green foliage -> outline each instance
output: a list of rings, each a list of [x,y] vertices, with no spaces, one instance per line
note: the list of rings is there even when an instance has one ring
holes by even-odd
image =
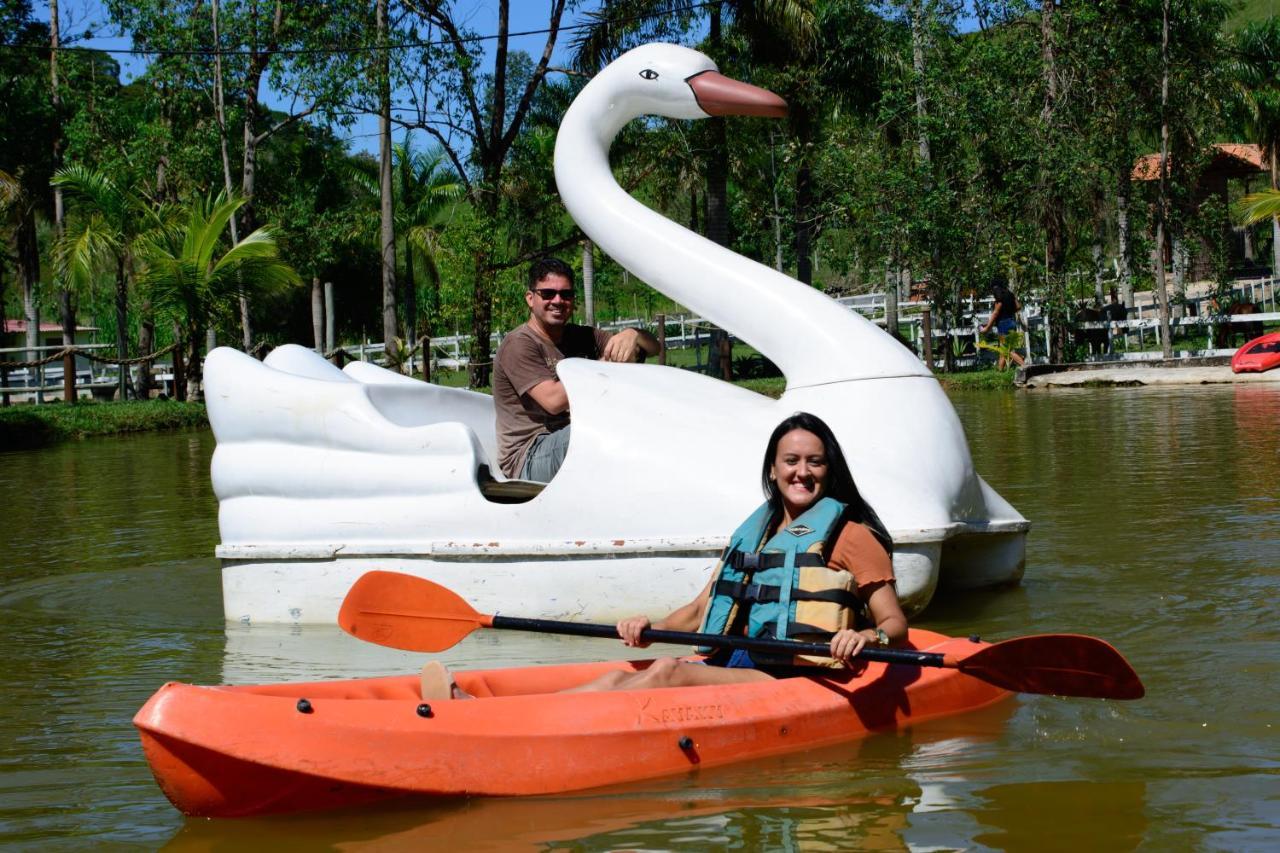
[[[218,255],[231,217],[244,203],[244,199],[220,194],[215,198],[195,200],[188,207],[186,222],[149,235],[143,250],[145,265],[141,280],[154,308],[169,312],[184,325],[189,333],[204,329],[212,318],[230,313],[236,297],[254,292],[279,292],[300,282],[297,273],[278,257],[273,229],[264,225]]]
[[[589,75],[622,50],[657,38],[708,50],[724,72],[784,94],[792,109],[789,120],[730,119],[720,140],[712,122],[646,121],[625,128],[612,150],[616,177],[637,199],[697,231],[707,230],[709,163],[727,158],[729,235],[733,249],[836,292],[876,290],[905,271],[933,305],[936,326],[952,329],[995,274],[1008,276],[1020,297],[1042,300],[1053,322],[1056,356],[1067,356],[1081,282],[1092,283],[1095,243],[1108,261],[1117,252],[1116,196],[1127,192],[1132,281],[1149,288],[1155,182],[1129,182],[1135,158],[1160,147],[1160,0],[1048,4],[1019,0],[970,4],[849,0],[732,1],[712,7],[665,0],[600,0],[581,9],[598,22],[574,43],[575,66]],[[83,322],[111,326],[120,295],[127,297],[127,339],[158,312],[189,329],[211,324],[226,340],[239,322],[231,306],[245,282],[204,280],[198,262],[180,262],[197,206],[211,229],[210,197],[224,187],[220,128],[212,110],[211,5],[197,0],[106,0],[105,9],[140,47],[165,51],[127,84],[111,56],[90,51],[61,52],[62,110],[55,115],[48,92],[48,31],[23,0],[0,1],[0,42],[42,50],[0,50],[0,170],[13,180],[1,236],[16,247],[19,212],[32,214],[45,272],[73,281]],[[395,153],[395,206],[400,307],[418,303],[403,338],[509,328],[524,319],[521,273],[529,258],[550,250],[579,265],[581,236],[558,201],[551,163],[556,127],[584,78],[543,74],[540,42],[511,42],[501,54],[473,37],[454,4],[393,4],[391,42],[427,44],[390,52],[398,118],[410,127]],[[329,45],[368,47],[375,37],[371,3],[283,4],[277,26],[276,4],[223,1],[220,14],[231,183],[242,185],[246,128],[257,143],[250,223],[268,223],[278,258],[306,279],[336,283],[339,338],[379,337],[381,300],[372,157],[354,154],[336,131],[376,104],[376,52],[312,50]],[[1258,23],[1221,34],[1232,8],[1219,0],[1175,0],[1170,25],[1168,229],[1194,247],[1203,238],[1220,282],[1230,265],[1216,208],[1202,204],[1195,179],[1213,141],[1245,140],[1276,148],[1277,22],[1258,2],[1242,4],[1239,14]],[[597,252],[595,283],[598,319],[682,310]],[[307,290],[287,285],[255,294],[255,327],[262,340],[311,340]],[[49,186],[57,134],[70,175],[66,238],[54,248]],[[132,275],[164,266],[145,246],[167,245],[168,283],[133,291]],[[293,96],[292,113],[267,109],[256,98],[264,87]],[[0,285],[11,279],[12,250],[0,255]],[[1269,215],[1265,206],[1238,210],[1258,221]],[[39,309],[50,317],[53,288],[46,288]],[[210,262],[229,246],[219,235]]]
[[[1237,220],[1242,224],[1252,224],[1280,216],[1280,191],[1272,190],[1265,190],[1250,195],[1243,198],[1234,209]]]

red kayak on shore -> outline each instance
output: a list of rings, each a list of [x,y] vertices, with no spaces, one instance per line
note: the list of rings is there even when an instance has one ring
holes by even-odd
[[[1272,332],[1253,339],[1238,349],[1232,358],[1231,364],[1233,373],[1264,372],[1280,366],[1280,332]]]
[[[742,684],[591,693],[556,694],[614,669],[639,669],[648,663],[626,661],[457,672],[457,685],[478,698],[423,702],[418,675],[307,683],[236,686],[195,686],[175,682],[164,685],[134,717],[147,759],[162,790],[179,810],[193,816],[228,817],[330,808],[404,795],[439,797],[550,794],[672,774],[829,744],[987,706],[1009,696],[1009,691],[958,670],[871,662],[857,670],[815,670],[813,675]],[[908,647],[963,658],[991,646],[913,628]]]

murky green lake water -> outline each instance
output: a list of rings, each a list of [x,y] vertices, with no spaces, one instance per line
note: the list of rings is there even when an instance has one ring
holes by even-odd
[[[129,719],[150,693],[167,680],[243,682],[389,673],[417,668],[421,658],[358,643],[333,629],[223,626],[216,561],[216,504],[209,487],[210,434],[188,433],[74,442],[43,451],[0,453],[0,618],[0,671],[4,685],[0,732],[0,844],[37,849],[113,846],[206,849],[294,846],[349,849],[448,846],[475,849],[1275,850],[1280,843],[1280,386],[954,394],[980,473],[1033,522],[1026,578],[1018,588],[943,597],[916,624],[991,639],[1041,632],[1082,632],[1117,644],[1143,676],[1149,695],[1133,704],[1023,696],[995,708],[829,749],[565,797],[395,804],[356,811],[249,821],[186,820],[167,803],[148,772]],[[448,655],[459,666],[591,659],[619,652],[600,640],[477,633]]]

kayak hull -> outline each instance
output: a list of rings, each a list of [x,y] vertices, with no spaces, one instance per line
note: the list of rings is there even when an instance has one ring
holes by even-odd
[[[1232,359],[1231,365],[1234,373],[1262,373],[1280,366],[1280,332],[1272,332],[1251,340],[1237,350]]]
[[[333,808],[404,795],[437,797],[551,794],[673,774],[828,744],[983,707],[1010,694],[955,670],[871,663],[860,670],[737,685],[576,694],[555,693],[615,669],[641,669],[649,663],[621,661],[457,673],[459,685],[479,699],[422,702],[417,676],[290,684],[206,687],[171,682],[157,691],[135,717],[146,757],[163,791],[179,810],[193,816],[226,817]],[[922,631],[911,631],[914,647],[964,656],[982,645]]]

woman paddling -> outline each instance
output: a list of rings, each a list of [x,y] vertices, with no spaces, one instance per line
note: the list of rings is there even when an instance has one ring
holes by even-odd
[[[763,460],[762,483],[767,500],[734,533],[709,583],[696,599],[654,624],[644,615],[621,620],[616,627],[626,646],[646,647],[640,636],[646,627],[830,643],[830,659],[792,659],[734,650],[715,651],[704,663],[662,658],[635,672],[615,671],[566,692],[612,690],[741,683],[797,674],[805,667],[847,665],[867,645],[889,645],[904,640],[908,626],[896,595],[891,557],[892,540],[875,512],[862,498],[831,429],[818,417],[802,412],[785,419],[771,434]],[[465,698],[441,663],[431,662],[423,669],[423,698]]]

